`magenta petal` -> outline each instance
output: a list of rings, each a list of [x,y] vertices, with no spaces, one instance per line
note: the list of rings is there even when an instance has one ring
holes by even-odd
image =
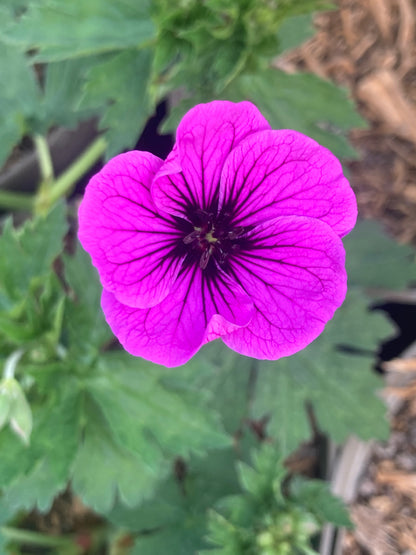
[[[339,236],[344,236],[353,228],[357,215],[357,208],[354,194],[342,172],[341,164],[331,152],[308,137],[290,129],[279,131],[264,131],[248,137],[230,154],[225,163],[221,180],[220,207],[224,206],[234,214],[233,223],[237,225],[254,225],[279,216],[302,215],[319,219],[331,226]]]
[[[322,332],[325,325],[343,301],[346,293],[347,279],[344,265],[345,255],[341,240],[328,225],[316,219],[296,216],[278,218],[258,226],[250,234],[251,248],[239,251],[231,263],[231,273],[254,301],[255,314],[247,326],[223,337],[224,342],[239,353],[261,359],[273,360],[293,354],[306,346]]]
[[[271,128],[269,124],[254,105],[247,101],[236,103],[225,101],[214,101],[209,103],[195,106],[184,117],[178,127],[176,146],[161,169],[152,187],[152,194],[158,206],[172,214],[186,217],[186,204],[204,210],[209,209],[218,197],[221,171],[228,154],[249,134]]]
[[[159,305],[146,309],[136,309],[123,305],[109,291],[103,290],[102,306],[106,319],[112,330],[126,350],[133,355],[140,356],[156,363],[171,367],[183,364],[206,342],[246,325],[251,319],[253,312],[253,303],[241,287],[219,271],[216,281],[207,280],[205,274],[197,267],[191,267],[179,276],[172,292]]]
[[[154,204],[150,194],[150,185],[156,172],[163,162],[150,153],[134,151],[114,157],[89,183],[79,210],[79,240],[90,255],[99,273],[103,286],[114,294],[119,301],[133,307],[148,307],[157,304],[168,294],[181,267],[182,259],[172,254],[176,244],[181,238],[169,214],[161,214]]]

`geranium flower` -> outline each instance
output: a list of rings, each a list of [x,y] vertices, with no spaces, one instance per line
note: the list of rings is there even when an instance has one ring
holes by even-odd
[[[341,239],[355,224],[357,211],[355,198],[339,162],[328,150],[302,134],[291,130],[273,130],[255,106],[248,102],[215,101],[196,106],[185,115],[178,128],[175,146],[165,161],[147,152],[132,151],[115,157],[90,181],[79,211],[79,238],[98,270],[103,287],[102,306],[106,319],[114,333],[128,352],[166,366],[181,365],[191,358],[202,345],[217,338],[239,353],[260,359],[274,360],[297,352],[317,337],[344,299],[346,291],[345,255]]]

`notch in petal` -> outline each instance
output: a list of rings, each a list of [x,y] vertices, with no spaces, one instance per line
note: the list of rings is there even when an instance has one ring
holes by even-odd
[[[85,250],[90,254],[94,265],[98,270],[103,287],[112,292],[119,301],[133,307],[148,307],[159,303],[170,291],[181,266],[182,259],[174,255],[175,247],[180,237],[169,214],[162,214],[156,207],[150,195],[150,183],[163,161],[149,153],[134,151],[114,157],[89,183],[79,210],[79,228],[78,237]]]
[[[169,367],[178,366],[188,361],[203,344],[248,324],[253,314],[253,303],[241,287],[220,272],[217,281],[207,281],[206,276],[198,267],[190,267],[179,276],[174,290],[158,305],[147,309],[136,309],[126,306],[119,302],[113,294],[104,289],[102,299],[102,307],[107,321],[113,332],[127,351],[132,354]]]
[[[241,141],[251,134],[263,130],[270,129],[270,125],[253,104],[247,101],[236,103],[225,101],[214,101],[206,104],[199,104],[187,112],[180,123],[177,132],[176,145],[158,174],[152,188],[152,193],[158,206],[170,213],[179,216],[186,217],[187,205],[193,208],[197,207],[203,210],[217,209],[221,171],[228,155]]]

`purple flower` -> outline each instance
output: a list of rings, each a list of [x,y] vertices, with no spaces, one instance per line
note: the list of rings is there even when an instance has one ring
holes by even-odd
[[[185,115],[177,129],[177,142],[165,162],[148,152],[133,151],[115,157],[90,181],[79,211],[79,238],[98,270],[103,287],[102,307],[109,326],[128,352],[166,366],[177,366],[189,360],[203,344],[219,337],[238,353],[261,359],[274,360],[297,352],[317,337],[344,299],[346,292],[345,254],[340,237],[348,233],[355,224],[357,211],[355,198],[339,162],[328,150],[302,134],[291,130],[273,130],[255,106],[248,102],[215,101],[196,106]]]

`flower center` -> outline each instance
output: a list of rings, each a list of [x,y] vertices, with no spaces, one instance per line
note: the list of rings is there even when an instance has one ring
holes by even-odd
[[[233,227],[230,223],[230,218],[228,214],[220,214],[216,217],[212,213],[201,210],[197,210],[193,215],[191,224],[192,228],[182,239],[187,248],[188,255],[188,259],[198,263],[201,269],[205,270],[208,266],[211,260],[215,259],[218,264],[222,266],[226,263],[228,256],[239,248],[243,236],[248,230],[248,228],[238,227]]]

